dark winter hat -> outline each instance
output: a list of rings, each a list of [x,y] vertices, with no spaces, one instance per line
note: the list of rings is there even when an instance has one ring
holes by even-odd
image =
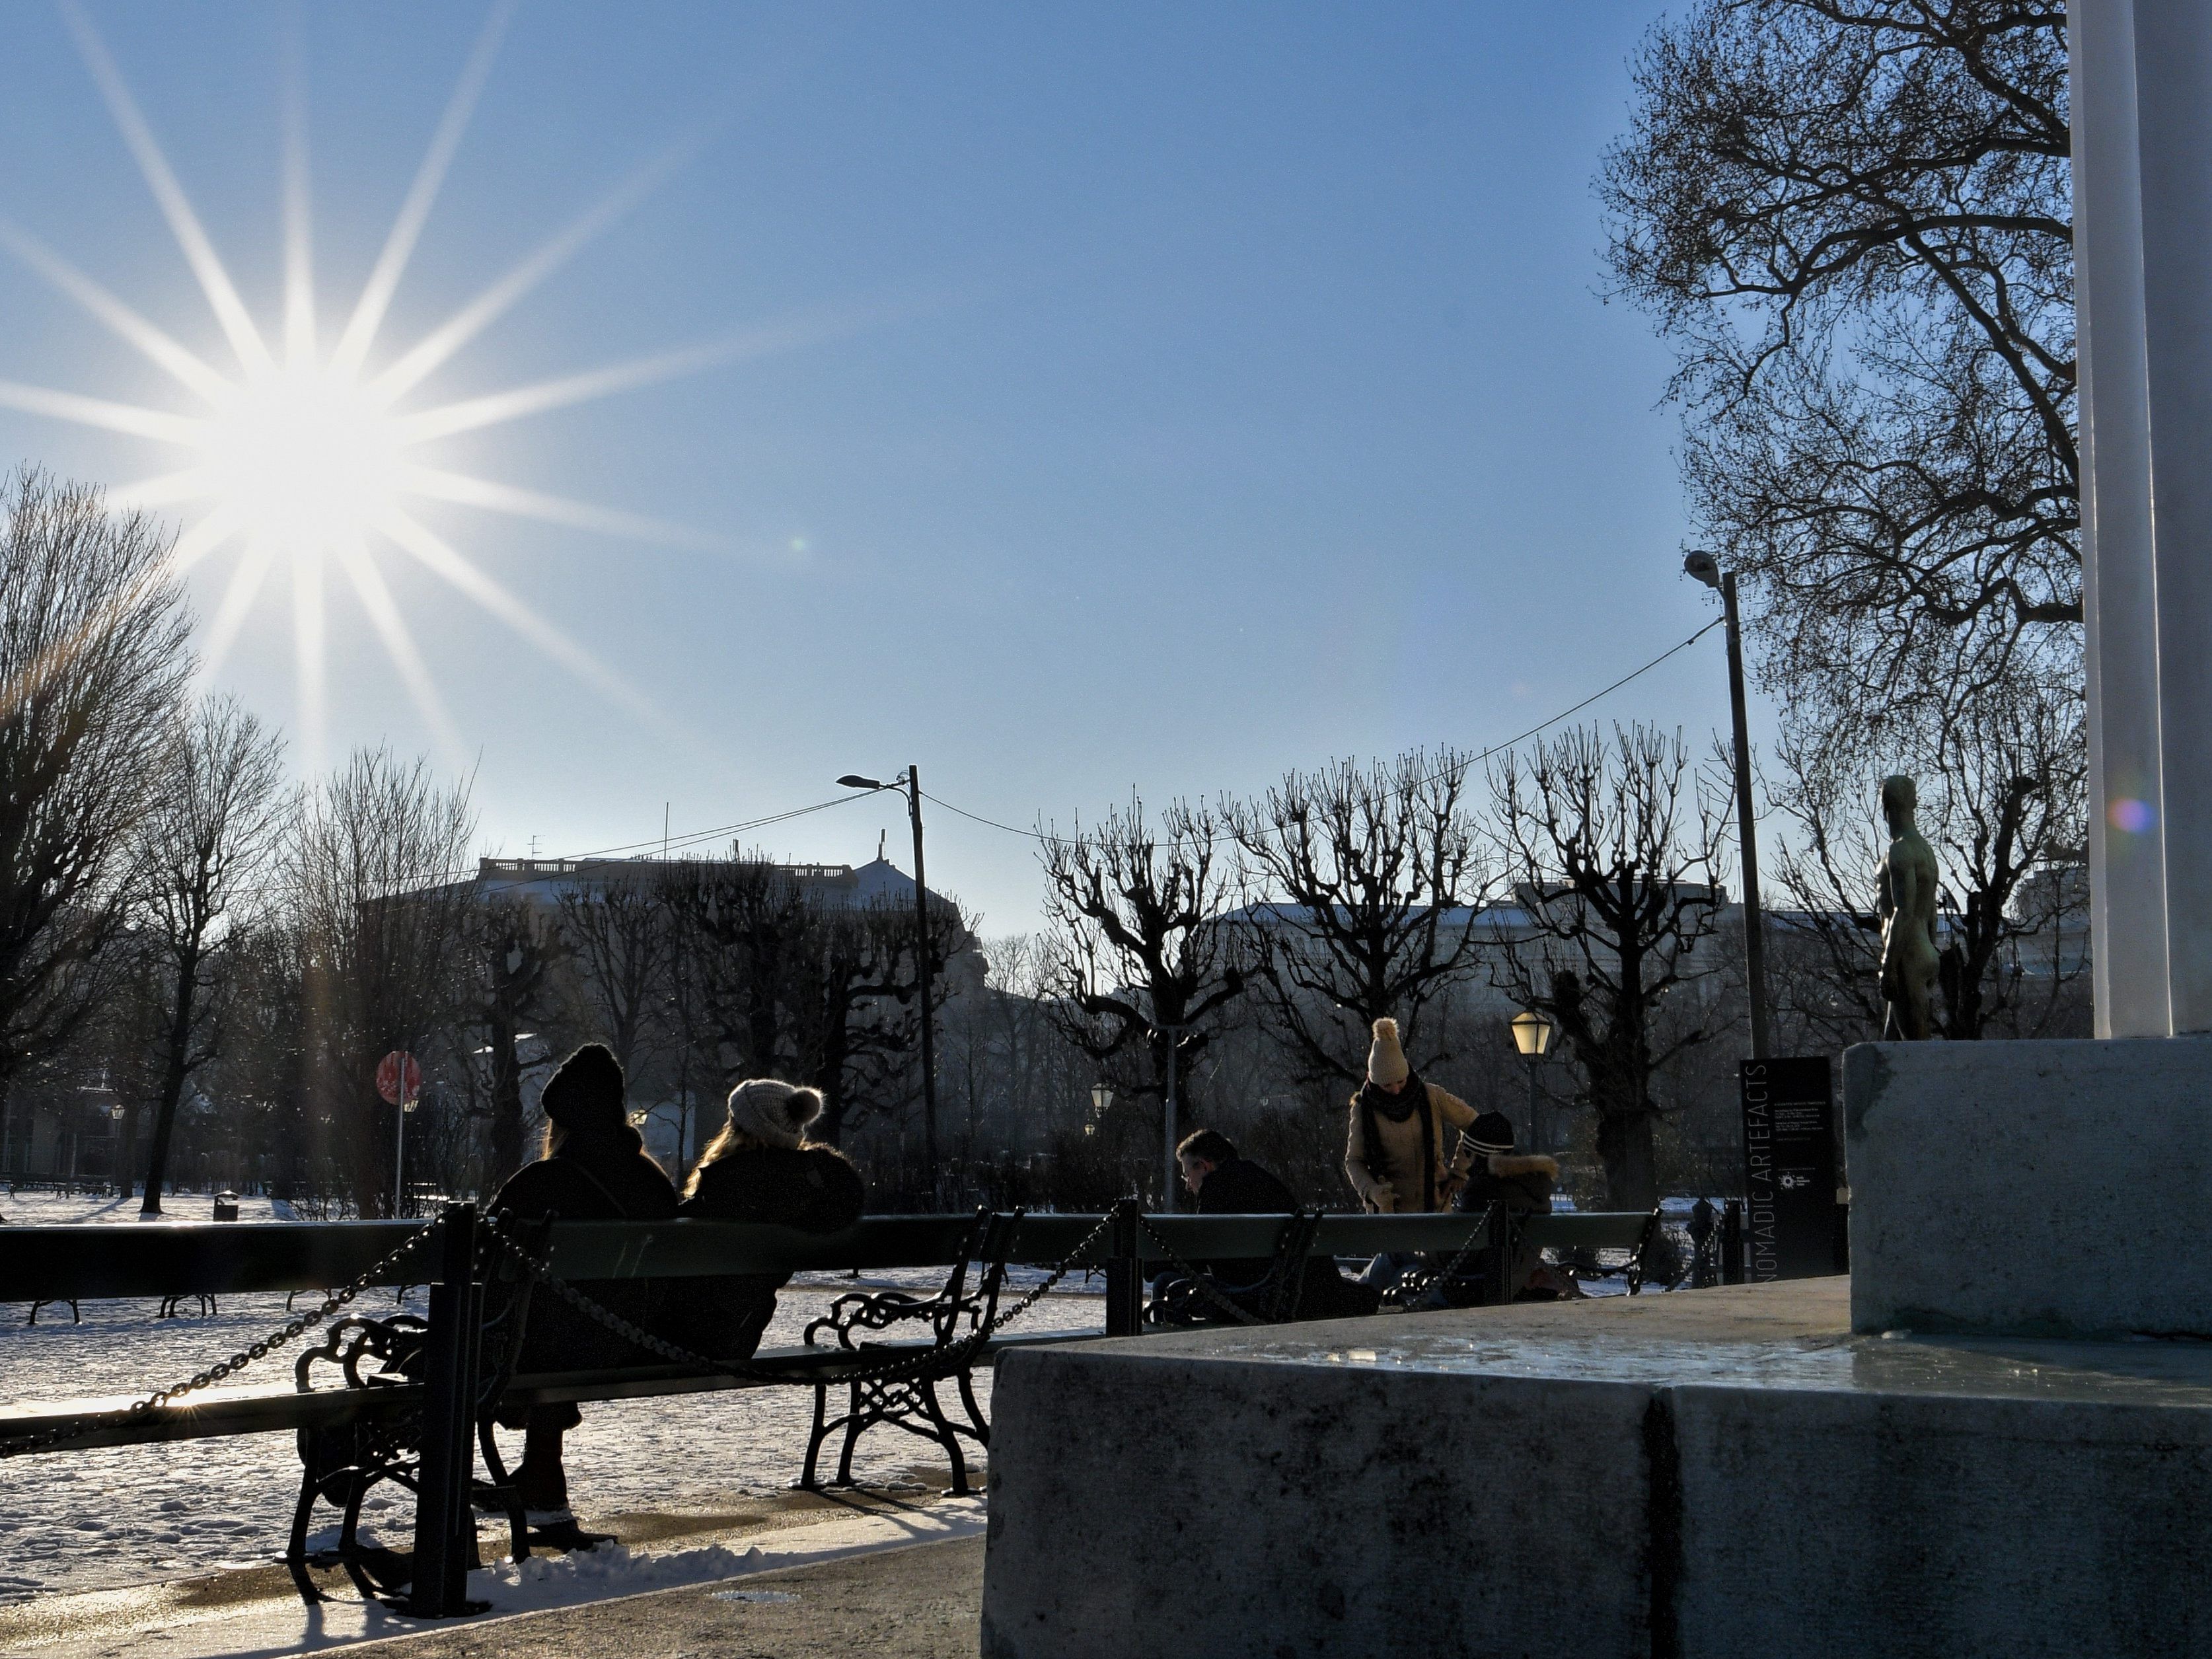
[[[1511,1121],[1503,1115],[1493,1111],[1478,1115],[1465,1133],[1473,1148],[1482,1154],[1489,1155],[1511,1152],[1515,1143],[1515,1133]]]
[[[544,1088],[540,1103],[547,1118],[567,1131],[612,1128],[625,1122],[625,1078],[619,1062],[608,1047],[596,1042],[581,1046],[565,1060]]]

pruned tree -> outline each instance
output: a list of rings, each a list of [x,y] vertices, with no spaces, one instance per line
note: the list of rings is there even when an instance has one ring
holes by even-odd
[[[1632,67],[1637,97],[1632,130],[1608,154],[1600,176],[1618,291],[1652,313],[1677,346],[1685,471],[1698,531],[1745,575],[1771,680],[1820,686],[1823,704],[1853,709],[1922,697],[1931,659],[1959,662],[1983,684],[2002,678],[2017,653],[2077,653],[2081,596],[2066,24],[2063,7],[2026,0],[1702,0],[1652,30]]]
[[[1495,832],[1518,900],[1522,928],[1492,926],[1492,981],[1522,1006],[1547,1013],[1559,1031],[1561,1054],[1580,1072],[1584,1099],[1596,1115],[1596,1143],[1613,1208],[1648,1210],[1658,1200],[1653,1131],[1662,1109],[1653,1092],[1653,1077],[1677,1054],[1711,1033],[1692,1005],[1662,1034],[1659,1012],[1709,970],[1691,960],[1697,943],[1716,932],[1723,896],[1718,887],[1721,817],[1701,796],[1682,738],[1637,725],[1605,739],[1597,728],[1572,728],[1492,768]]]
[[[586,866],[581,882],[559,894],[560,932],[579,965],[599,1033],[628,1073],[656,1048],[665,1033],[670,927],[651,866]]]
[[[1363,1074],[1372,1022],[1394,1017],[1417,1068],[1447,1059],[1437,1034],[1424,1030],[1424,1012],[1475,969],[1479,948],[1474,918],[1492,884],[1484,847],[1465,798],[1470,758],[1448,749],[1433,755],[1419,750],[1364,768],[1342,760],[1310,773],[1292,772],[1258,801],[1224,803],[1221,815],[1242,854],[1242,938],[1264,984],[1269,1009],[1306,1075],[1358,1080]]]
[[[423,760],[404,763],[382,748],[356,750],[346,766],[307,793],[284,855],[285,872],[303,937],[311,1111],[326,1121],[331,1158],[361,1214],[398,1213],[391,1157],[396,1109],[381,1101],[374,1085],[377,1065],[392,1050],[417,1052],[471,1024],[469,981],[477,931],[477,900],[469,854],[475,823],[466,782],[441,786]]]
[[[1148,1063],[1125,1074],[1135,1092],[1164,1100],[1171,1077],[1187,1103],[1195,1062],[1217,1036],[1248,985],[1243,938],[1227,914],[1237,889],[1227,823],[1212,809],[1176,801],[1161,815],[1156,829],[1133,792],[1127,811],[1113,810],[1087,831],[1079,823],[1071,836],[1045,836],[1039,845],[1046,881],[1044,962],[1051,994],[1046,1008],[1068,1041],[1101,1063],[1140,1051]]]
[[[1816,739],[1802,732],[1784,735],[1773,795],[1795,827],[1779,851],[1778,881],[1792,902],[1776,954],[1782,1013],[1826,1048],[1878,1036],[1884,1018],[1878,981],[1880,922],[1875,908],[1876,870],[1888,837],[1876,804],[1881,777],[1900,772],[1915,777],[1920,797],[1918,821],[1941,869],[1936,1030],[1948,1040],[2069,1034],[2087,965],[2085,874],[2087,762],[2081,691],[2057,674],[2016,671],[1995,686],[1954,687],[1950,702],[1886,725],[1878,742]]]
[[[518,1046],[526,1024],[538,1024],[547,1012],[550,970],[565,952],[565,944],[553,910],[520,893],[490,893],[478,899],[475,944],[479,969],[477,1017],[487,1040],[490,1108],[490,1182],[501,1182],[527,1161],[522,1095],[523,1062]]]
[[[772,1075],[789,1054],[784,1006],[814,923],[803,884],[763,854],[735,849],[728,859],[685,860],[657,866],[659,899],[670,918],[672,949],[683,954],[678,973],[698,1024],[699,1051],[723,1089],[748,1076]]]
[[[0,485],[0,1091],[24,1065],[55,1050],[98,1005],[103,988],[99,968],[129,915],[136,827],[161,772],[158,761],[190,668],[181,590],[167,566],[170,543],[141,514],[109,515],[97,490],[24,469]]]
[[[140,1213],[159,1216],[179,1103],[191,1079],[220,1052],[232,960],[263,899],[258,886],[271,864],[284,820],[282,741],[232,699],[222,697],[173,714],[159,758],[158,787],[139,827],[139,915],[146,945],[158,963],[162,1018],[155,1045],[158,1074],[152,1102],[155,1114]]]

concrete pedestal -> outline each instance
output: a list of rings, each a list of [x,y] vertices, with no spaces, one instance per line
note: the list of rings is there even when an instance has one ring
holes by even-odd
[[[1722,1656],[2212,1655],[2212,1352],[2195,1344],[1853,1336],[1844,1279],[1626,1299],[1132,1339],[1009,1354],[997,1372],[983,1633],[988,1659],[1123,1656],[1532,1655]]]
[[[1865,1334],[1893,1329],[2073,1336],[2212,1334],[2212,1038],[2160,1040],[1863,1044],[1844,1055],[1844,1125],[1851,1205],[1852,1325]]]

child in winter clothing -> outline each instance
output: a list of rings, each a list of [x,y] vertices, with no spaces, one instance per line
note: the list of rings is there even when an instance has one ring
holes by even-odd
[[[770,1079],[753,1079],[738,1084],[728,1097],[728,1120],[696,1167],[679,1212],[687,1218],[779,1224],[812,1232],[836,1232],[857,1221],[864,1206],[864,1183],[850,1163],[833,1147],[804,1140],[804,1130],[820,1115],[824,1103],[819,1091]],[[681,1306],[671,1306],[662,1322],[675,1340],[717,1358],[744,1359],[752,1355],[776,1307],[776,1293],[788,1279],[789,1273],[750,1273],[691,1279]]]
[[[1559,1171],[1557,1161],[1547,1156],[1515,1154],[1513,1126],[1502,1114],[1486,1113],[1477,1118],[1462,1139],[1462,1155],[1472,1161],[1465,1183],[1452,1207],[1477,1216],[1493,1202],[1516,1224],[1530,1215],[1549,1213]],[[1518,1300],[1534,1293],[1538,1299],[1574,1293],[1571,1283],[1546,1267],[1540,1247],[1520,1243],[1504,1276],[1510,1297]],[[1469,1276],[1480,1280],[1485,1270],[1480,1265],[1469,1268]]]

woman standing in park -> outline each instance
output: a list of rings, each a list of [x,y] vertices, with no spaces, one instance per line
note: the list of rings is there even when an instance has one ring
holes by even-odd
[[[824,1108],[820,1091],[763,1078],[739,1083],[728,1096],[726,1124],[707,1148],[693,1173],[680,1213],[694,1218],[777,1224],[822,1234],[840,1231],[859,1219],[864,1203],[864,1184],[858,1172],[836,1148],[805,1140],[805,1131]],[[789,1273],[745,1273],[686,1280],[681,1304],[670,1304],[664,1320],[675,1340],[718,1358],[750,1358],[775,1312],[777,1294]]]
[[[1365,1084],[1352,1097],[1346,1173],[1368,1210],[1380,1213],[1436,1212],[1448,1208],[1465,1175],[1465,1162],[1474,1149],[1462,1139],[1460,1161],[1448,1165],[1443,1154],[1446,1127],[1467,1130],[1477,1116],[1467,1102],[1413,1073],[1401,1048],[1396,1021],[1387,1018],[1375,1020]]]

